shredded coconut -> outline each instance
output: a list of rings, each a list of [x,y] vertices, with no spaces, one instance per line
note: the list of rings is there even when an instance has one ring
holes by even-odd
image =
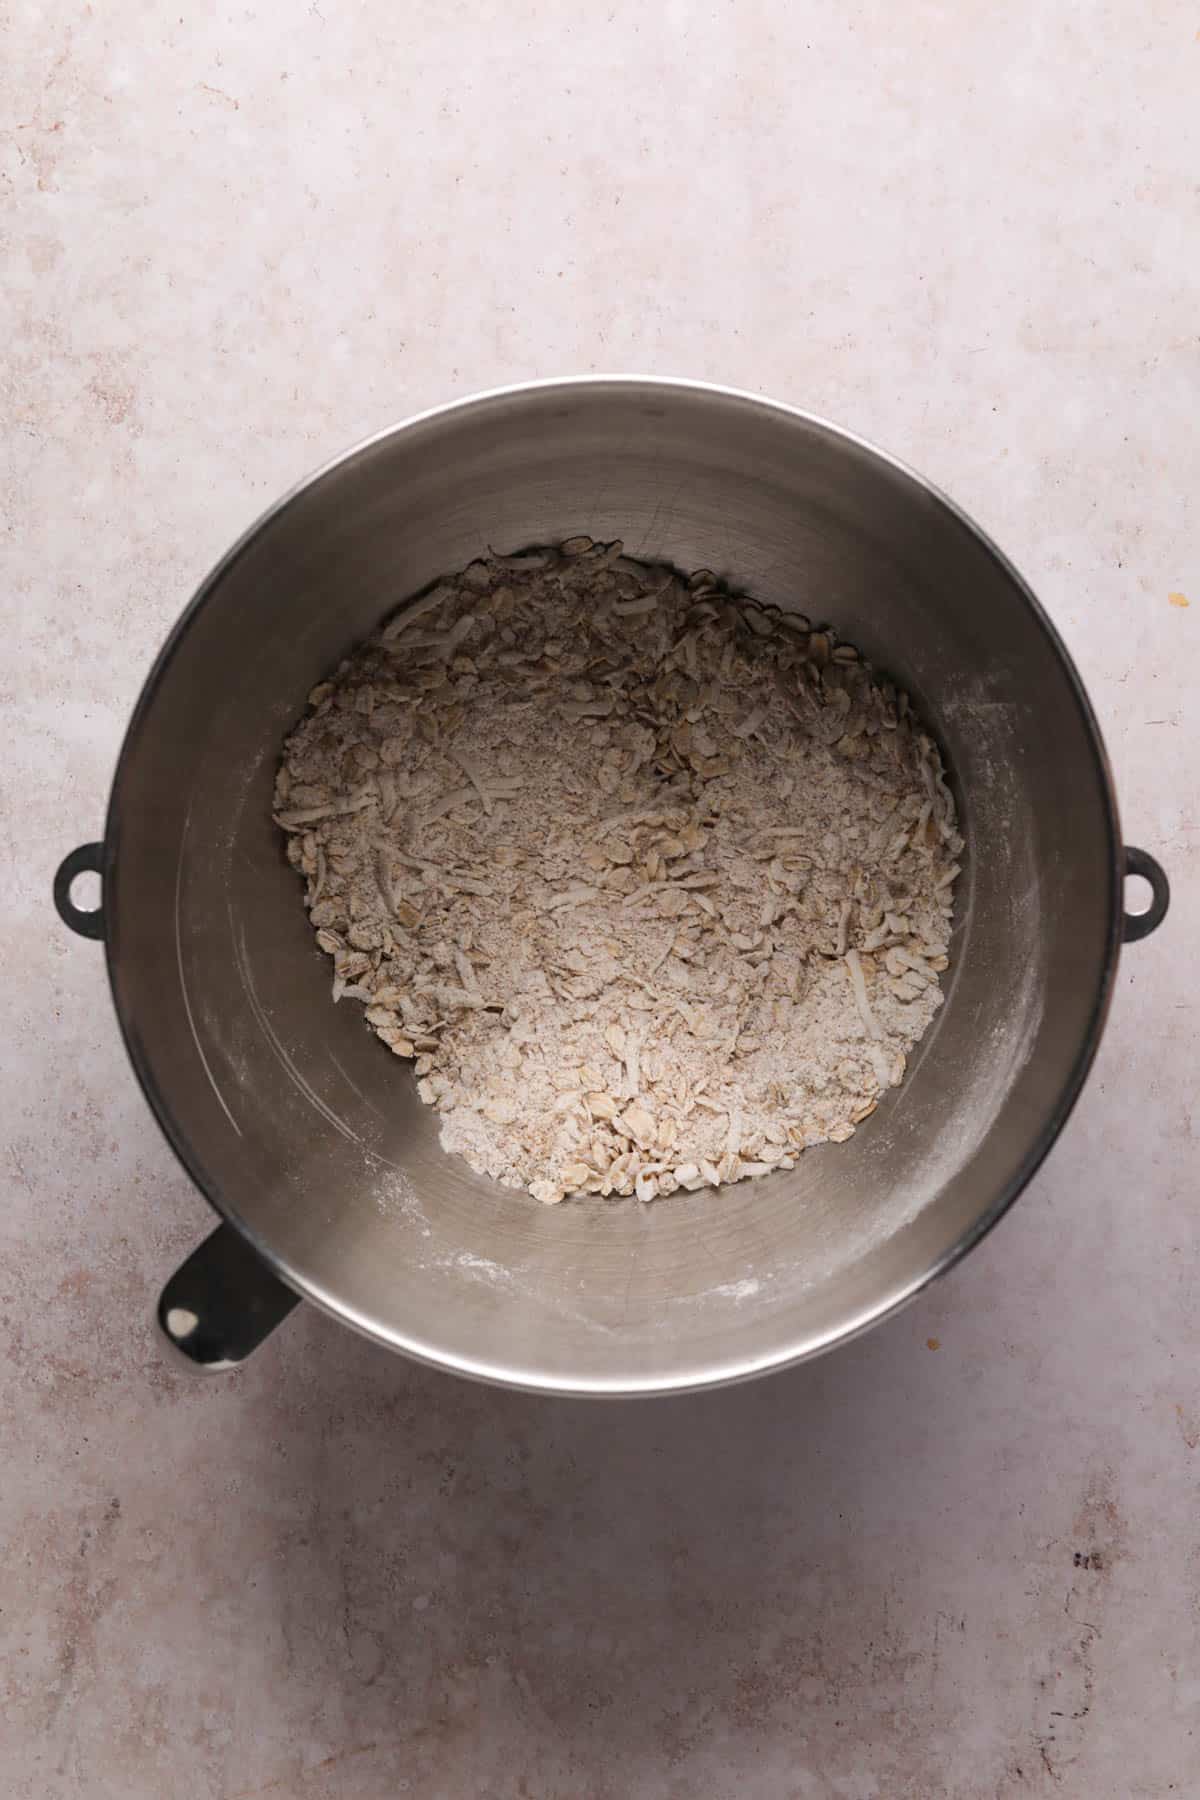
[[[961,840],[937,748],[900,694],[830,630],[729,593],[707,569],[685,578],[582,536],[523,555],[487,555],[403,608],[310,694],[310,711],[285,743],[275,803],[321,949],[334,960],[333,997],[365,1001],[367,1025],[415,1068],[420,1097],[442,1113],[442,1143],[476,1168],[549,1204],[572,1194],[662,1196],[791,1167],[806,1145],[845,1140],[903,1074],[907,1055],[940,1006]]]

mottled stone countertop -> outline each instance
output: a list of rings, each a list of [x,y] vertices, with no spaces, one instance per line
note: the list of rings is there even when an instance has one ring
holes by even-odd
[[[1152,1800],[1200,1793],[1200,1200],[1195,1132],[1199,819],[1200,415],[1197,374],[1200,13],[1185,5],[708,2],[349,5],[199,7],[67,4],[13,9],[6,23],[0,155],[2,442],[4,1037],[0,1235],[0,1791],[7,1800],[508,1800],[1025,1800]],[[259,508],[320,459],[396,417],[477,388],[538,375],[629,368],[710,378],[807,405],[889,446],[957,496],[1028,573],[1080,664],[1111,748],[1127,834],[1168,864],[1176,898],[1167,928],[1126,956],[1100,1061],[1061,1143],[1018,1207],[966,1263],[883,1329],[821,1364],[711,1397],[603,1408],[489,1392],[397,1361],[303,1308],[239,1376],[198,1382],[166,1365],[150,1325],[154,1294],[208,1218],[152,1122],[121,1051],[99,954],[52,919],[49,881],[64,849],[97,835],[119,737],[150,658],[198,579]]]

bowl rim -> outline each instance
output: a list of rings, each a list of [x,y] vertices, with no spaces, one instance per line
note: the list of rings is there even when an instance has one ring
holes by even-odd
[[[118,896],[123,781],[163,676],[202,607],[238,559],[296,500],[377,446],[414,429],[501,402],[558,391],[565,395],[625,387],[651,393],[685,393],[738,403],[794,424],[815,428],[875,458],[944,510],[994,559],[1045,634],[1068,679],[1092,753],[1103,799],[1109,875],[1107,945],[1091,1013],[1071,1068],[1042,1127],[990,1204],[928,1267],[893,1284],[885,1295],[839,1326],[777,1353],[715,1361],[686,1374],[668,1377],[548,1379],[534,1368],[460,1356],[398,1330],[384,1330],[320,1285],[292,1269],[260,1234],[246,1224],[209,1179],[199,1156],[172,1111],[120,1001],[117,975],[121,949],[113,911],[108,914],[105,947],[106,970],[122,1041],[145,1099],[182,1167],[219,1216],[247,1241],[274,1275],[303,1299],[375,1343],[432,1367],[497,1386],[566,1397],[625,1398],[689,1393],[728,1386],[802,1363],[852,1341],[901,1310],[977,1245],[1004,1216],[1045,1160],[1078,1100],[1099,1046],[1114,990],[1122,936],[1122,841],[1111,765],[1087,690],[1064,641],[1028,582],[990,535],[949,495],[904,460],[819,414],[744,389],[683,377],[614,372],[538,379],[484,389],[416,413],[364,437],[302,477],[257,516],[203,578],[167,635],[142,684],[123,738],[109,793],[103,842],[102,893]]]

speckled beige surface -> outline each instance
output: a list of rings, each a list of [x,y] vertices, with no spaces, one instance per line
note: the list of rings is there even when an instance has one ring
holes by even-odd
[[[938,1800],[1151,1800],[1200,1792],[1200,1222],[1194,1130],[1197,900],[1200,577],[1196,210],[1200,17],[1192,6],[852,4],[477,5],[190,9],[116,1],[8,14],[0,159],[3,476],[5,1005],[0,1273],[0,1790],[7,1800],[378,1800]],[[52,922],[49,881],[63,851],[97,834],[121,729],[152,654],[197,579],[259,508],[317,460],[399,415],[482,386],[535,375],[629,367],[726,380],[826,412],[915,462],[976,513],[1032,579],[1078,657],[1111,745],[1129,838],[1162,854],[1176,886],[1169,927],[1127,955],[1099,1066],[1060,1146],[1017,1210],[969,1262],[884,1330],[821,1365],[715,1397],[601,1409],[486,1392],[399,1363],[303,1312],[237,1378],[196,1383],[163,1362],[149,1323],[156,1287],[208,1221],[153,1126],[120,1050],[99,953]]]

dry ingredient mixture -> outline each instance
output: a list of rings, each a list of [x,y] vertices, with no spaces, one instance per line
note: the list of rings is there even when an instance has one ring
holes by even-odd
[[[415,1068],[421,1098],[441,1111],[444,1148],[548,1204],[573,1194],[658,1196],[790,1168],[805,1146],[846,1139],[904,1073],[907,1055],[940,1005],[961,839],[938,750],[900,694],[829,630],[729,593],[707,569],[687,577],[625,558],[620,544],[575,537],[554,548],[479,560],[406,606],[309,695],[310,711],[285,743],[275,806],[321,947],[334,961],[333,997],[364,1003],[368,1025]]]

